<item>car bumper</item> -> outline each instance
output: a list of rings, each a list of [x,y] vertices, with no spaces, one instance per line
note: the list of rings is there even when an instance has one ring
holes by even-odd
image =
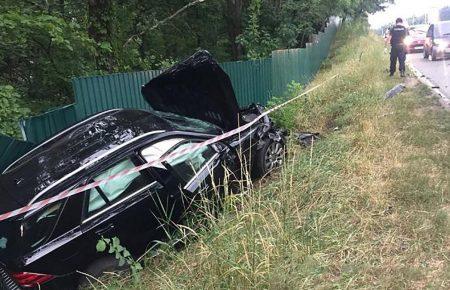
[[[445,57],[450,56],[450,47],[444,48],[436,47],[436,49],[435,49],[437,57]]]
[[[424,47],[424,44],[413,44],[415,45],[411,45],[407,47],[407,51],[409,52],[418,51],[423,51]]]

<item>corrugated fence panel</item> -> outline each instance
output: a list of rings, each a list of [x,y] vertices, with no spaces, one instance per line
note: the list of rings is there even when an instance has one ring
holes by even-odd
[[[336,26],[334,23],[327,26],[325,32],[321,32],[313,38],[314,42],[306,45],[306,48],[296,49],[278,50],[272,52],[272,93],[275,95],[285,95],[287,91],[287,86],[293,81],[300,83],[304,85],[308,83],[312,79],[319,69],[322,62],[328,55],[330,50],[331,44],[337,30]]]
[[[229,76],[235,92],[238,103],[242,107],[248,106],[252,103],[259,103],[265,105],[271,95],[271,86],[272,70],[271,72],[272,62],[270,58],[264,59],[222,63],[221,66]]]
[[[77,118],[81,119],[96,113],[113,108],[122,108],[151,109],[142,97],[140,92],[141,86],[145,84],[151,79],[161,73],[160,69],[154,71],[148,71],[128,73],[122,73],[103,76],[76,78],[72,80],[75,96],[76,103],[75,107]]]
[[[35,145],[33,143],[17,140],[4,135],[0,135],[0,173],[10,164],[32,149]]]
[[[336,19],[327,26],[324,32],[313,38],[317,41],[301,49],[278,50],[273,52],[271,58],[247,61],[229,62],[220,65],[229,75],[240,106],[244,107],[254,102],[265,105],[271,96],[280,96],[286,93],[287,85],[293,81],[306,84],[312,79],[320,67],[323,60],[328,55],[332,41],[336,33],[338,23]],[[98,112],[114,108],[151,109],[141,95],[140,88],[150,80],[160,74],[160,70],[147,71],[128,73],[121,73],[103,76],[75,78],[72,82],[75,94],[75,104],[49,112],[39,116],[24,120],[22,124],[27,140],[38,143],[50,136],[76,122]]]
[[[78,121],[76,117],[74,104],[58,108],[40,115],[25,119],[20,121],[20,125],[26,137],[27,141],[37,144],[58,132],[68,127]]]
[[[272,52],[272,87],[274,95],[280,96],[285,94],[287,90],[287,85],[294,81],[299,83],[306,84],[306,80],[308,77],[304,75],[307,71],[306,64],[303,59],[305,54],[304,49],[291,49],[287,50],[279,50]]]

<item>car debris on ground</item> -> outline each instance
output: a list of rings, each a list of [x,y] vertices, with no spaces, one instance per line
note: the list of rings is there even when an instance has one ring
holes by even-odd
[[[304,147],[308,147],[312,145],[315,141],[320,139],[320,134],[318,133],[305,132],[301,132],[297,134],[298,136],[298,138],[297,138],[300,144]]]
[[[392,98],[403,91],[406,87],[406,85],[402,83],[397,85],[386,93],[384,99],[388,99]]]

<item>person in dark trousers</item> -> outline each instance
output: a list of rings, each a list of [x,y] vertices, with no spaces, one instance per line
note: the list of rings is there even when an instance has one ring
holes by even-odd
[[[396,25],[390,29],[388,41],[389,41],[391,45],[390,62],[390,76],[393,76],[396,70],[397,58],[399,62],[399,69],[401,77],[405,77],[405,72],[406,48],[404,42],[405,37],[409,34],[407,28],[403,24],[403,20],[400,18],[396,18]]]

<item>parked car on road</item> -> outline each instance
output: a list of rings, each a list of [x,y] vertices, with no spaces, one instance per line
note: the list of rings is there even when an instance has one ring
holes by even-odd
[[[404,42],[408,53],[421,52],[423,51],[424,46],[426,37],[426,33],[428,29],[429,25],[418,25],[410,26],[409,29],[409,35],[405,38]]]
[[[423,55],[427,60],[430,55],[432,60],[435,61],[440,58],[444,58],[450,55],[450,21],[442,21],[431,24],[427,32]]]
[[[212,198],[213,185],[223,184],[226,169],[238,176],[244,166],[239,151],[248,161],[253,177],[260,177],[282,164],[285,156],[285,137],[282,131],[276,128],[269,118],[266,116],[240,134],[164,162],[159,162],[147,169],[118,178],[70,197],[0,223],[0,289],[36,288],[43,289],[74,289],[85,277],[80,272],[95,276],[117,265],[116,259],[109,254],[96,252],[96,244],[100,238],[119,237],[122,245],[136,257],[144,253],[150,243],[165,238],[163,220],[167,219],[171,223],[179,223],[190,209],[191,201],[201,197]],[[256,104],[240,111],[228,76],[206,51],[201,51],[163,73],[142,88],[142,94],[155,111],[116,109],[97,114],[65,130],[44,142],[7,168],[0,176],[0,214],[55,196],[65,190],[79,187],[85,184],[104,179],[118,173],[155,160],[221,134],[253,120],[262,113],[262,108]]]

